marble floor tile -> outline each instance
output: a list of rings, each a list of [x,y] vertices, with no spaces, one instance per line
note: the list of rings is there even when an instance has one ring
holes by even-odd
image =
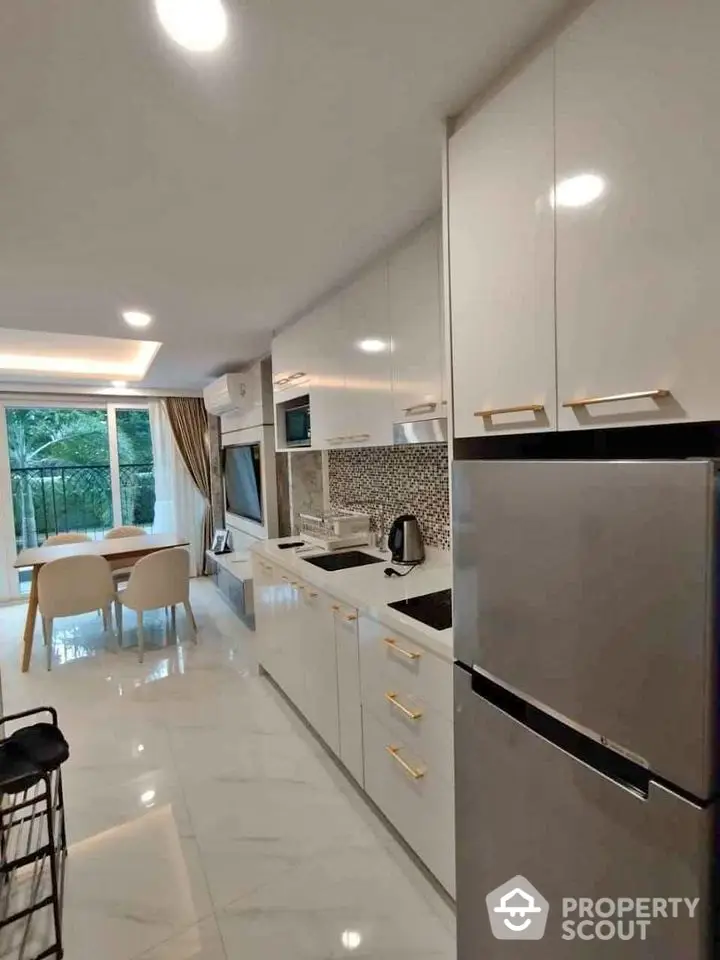
[[[216,922],[214,918],[210,918],[173,937],[143,955],[137,960],[229,960]]]
[[[450,960],[454,955],[454,914],[447,904],[270,682],[258,673],[254,655],[255,637],[229,610],[209,581],[194,581],[191,592],[199,626],[197,647],[181,631],[179,641],[165,645],[165,618],[159,612],[148,626],[152,643],[142,665],[131,646],[116,654],[106,650],[100,620],[94,615],[68,620],[55,636],[53,670],[47,673],[38,629],[30,674],[19,671],[20,639],[25,611],[23,606],[0,607],[0,665],[5,713],[51,702],[56,707],[72,751],[64,772],[69,841],[64,929],[68,960],[294,960],[357,956],[377,960]]]

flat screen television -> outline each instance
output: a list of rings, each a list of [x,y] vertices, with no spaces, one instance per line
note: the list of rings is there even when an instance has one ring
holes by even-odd
[[[224,475],[227,511],[235,515],[262,524],[263,520],[263,511],[261,473],[261,447],[259,443],[224,447]]]

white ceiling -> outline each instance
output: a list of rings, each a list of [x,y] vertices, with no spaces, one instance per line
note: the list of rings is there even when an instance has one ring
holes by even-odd
[[[136,306],[153,312],[158,320],[143,334],[164,344],[145,382],[159,388],[202,386],[215,373],[261,354],[269,347],[270,333],[440,206],[442,120],[465,106],[568,0],[231,0],[231,41],[217,54],[192,55],[171,43],[156,23],[150,0],[11,0],[0,5],[0,327],[114,337],[135,335],[118,321],[118,308]]]

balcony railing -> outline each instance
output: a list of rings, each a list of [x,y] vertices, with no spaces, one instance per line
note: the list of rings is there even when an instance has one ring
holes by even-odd
[[[104,464],[80,466],[43,466],[23,468],[11,467],[11,478],[16,540],[18,550],[41,543],[47,536],[62,532],[79,532],[98,536],[114,525],[110,465]],[[120,481],[120,503],[122,523],[142,526],[151,531],[154,520],[154,480],[152,463],[121,465],[119,469]]]

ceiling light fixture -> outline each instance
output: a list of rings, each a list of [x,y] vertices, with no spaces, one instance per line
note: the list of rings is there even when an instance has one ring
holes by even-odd
[[[156,13],[161,24],[171,38],[181,46],[193,52],[210,52],[218,48],[225,41],[228,31],[228,19],[226,10],[221,0],[155,0]]]
[[[117,380],[113,380],[111,383],[112,387],[119,389],[123,389],[127,388],[127,381]]]
[[[344,948],[349,951],[354,951],[362,944],[362,935],[357,930],[345,930],[341,935],[341,941]]]
[[[153,316],[145,311],[133,310],[126,310],[121,312],[121,316],[124,322],[130,326],[136,328],[144,328],[149,326],[153,321]]]
[[[607,184],[605,178],[597,174],[589,173],[584,173],[561,180],[551,192],[550,201],[553,207],[577,208],[587,206],[599,199],[606,192]]]
[[[389,346],[388,342],[384,340],[373,338],[370,338],[359,341],[357,345],[360,350],[367,353],[377,353],[386,351]]]

